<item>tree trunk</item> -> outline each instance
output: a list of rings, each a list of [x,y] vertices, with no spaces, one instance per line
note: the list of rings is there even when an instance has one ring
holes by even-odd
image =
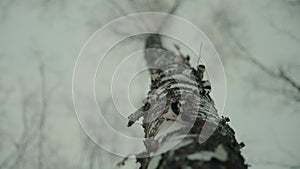
[[[245,163],[240,151],[244,144],[236,141],[234,130],[227,124],[230,118],[219,117],[213,101],[209,95],[211,87],[208,81],[203,80],[204,65],[200,65],[196,68],[192,68],[189,63],[189,56],[186,57],[168,50],[162,46],[160,34],[151,34],[146,38],[145,53],[145,58],[151,74],[151,88],[144,102],[144,106],[140,108],[137,112],[129,116],[129,121],[128,126],[130,126],[141,117],[143,117],[143,126],[145,134],[145,143],[146,150],[136,156],[137,160],[141,165],[140,169],[152,168],[163,169],[191,168],[212,169],[243,169],[248,167]],[[170,130],[165,130],[168,126]],[[179,144],[174,144],[177,140]]]

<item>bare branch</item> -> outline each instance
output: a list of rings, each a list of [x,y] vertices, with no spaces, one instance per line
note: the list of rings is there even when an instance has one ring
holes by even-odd
[[[291,79],[292,78],[288,76],[282,69],[281,67],[279,70],[279,72],[278,76],[284,79],[292,86],[297,89],[298,89],[299,93],[300,91],[300,85],[296,84],[295,80]]]
[[[259,61],[252,56],[251,55],[243,45],[236,40],[233,38],[231,39],[234,39],[233,41],[240,51],[244,53],[245,54],[237,55],[242,57],[245,59],[256,66],[261,70],[272,77],[279,79],[294,88],[300,93],[300,84],[297,84],[295,80],[294,80],[285,73],[281,67],[279,70],[279,72],[276,72],[269,68]]]
[[[284,35],[297,42],[298,43],[300,43],[300,37],[298,37],[290,32],[290,31],[287,30],[278,26],[278,25],[274,23],[275,22],[269,19],[266,19],[268,23],[269,23],[271,27],[280,33]]]
[[[264,72],[271,77],[278,79],[295,89],[300,93],[300,84],[297,84],[297,83],[294,79],[287,75],[288,74],[281,69],[277,71],[273,70],[265,65],[249,52],[245,46],[235,38],[234,34],[232,32],[232,27],[234,24],[230,21],[227,13],[221,9],[216,14],[216,18],[220,15],[223,17],[219,20],[218,17],[216,21],[221,23],[222,26],[224,26],[222,30],[222,35],[224,36],[225,33],[226,37],[221,37],[223,38],[221,39],[226,39],[227,42],[229,38],[231,41],[232,46],[229,46],[229,47],[231,51],[234,55],[243,59],[252,64],[262,71]],[[298,99],[295,100],[298,101]]]
[[[184,0],[176,0],[173,6],[169,11],[168,14],[173,15],[180,6]],[[165,24],[169,17],[167,16],[163,21],[159,27],[157,31],[157,32],[161,32],[160,31],[165,25]]]
[[[44,168],[43,164],[44,156],[43,147],[44,137],[44,130],[46,121],[47,109],[47,103],[46,88],[46,84],[45,71],[44,64],[41,58],[40,57],[39,70],[41,81],[41,105],[42,103],[41,112],[39,126],[39,139],[38,148],[39,152],[38,153],[38,167],[39,169],[43,169]]]

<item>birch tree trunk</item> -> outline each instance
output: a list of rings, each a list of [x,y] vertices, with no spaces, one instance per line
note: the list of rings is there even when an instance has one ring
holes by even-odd
[[[151,88],[144,102],[144,106],[140,108],[137,112],[129,116],[129,121],[128,126],[130,126],[141,117],[143,117],[143,125],[145,136],[145,143],[146,150],[136,156],[137,160],[141,165],[140,169],[152,168],[163,169],[191,168],[212,169],[244,169],[248,167],[245,163],[240,151],[244,144],[237,142],[234,131],[227,123],[230,118],[219,117],[213,101],[209,95],[211,87],[208,81],[203,80],[204,65],[200,65],[196,68],[192,68],[189,63],[189,58],[165,49],[162,44],[160,35],[156,34],[151,34],[146,38],[145,53],[145,58],[151,74]],[[169,147],[176,141],[180,142],[176,145]]]

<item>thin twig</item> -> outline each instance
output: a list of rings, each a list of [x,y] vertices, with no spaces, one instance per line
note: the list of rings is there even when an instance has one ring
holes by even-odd
[[[281,67],[279,70],[279,76],[284,79],[292,86],[297,89],[298,89],[299,93],[300,91],[300,85],[296,84],[297,83],[283,71]]]
[[[40,71],[41,85],[41,101],[42,103],[41,112],[39,126],[39,138],[38,149],[39,147],[38,155],[39,153],[38,160],[38,167],[39,169],[43,169],[43,165],[44,155],[43,150],[44,134],[44,130],[46,121],[47,105],[46,88],[46,82],[44,64],[43,62],[40,58],[39,73]]]
[[[276,24],[274,23],[275,22],[269,19],[265,19],[268,21],[266,22],[270,24],[270,28],[271,27],[282,34],[297,42],[298,43],[300,43],[300,38],[293,34],[289,31],[285,29],[280,27]]]
[[[239,49],[240,53],[236,54],[236,56],[239,56],[244,59],[251,63],[264,72],[270,76],[274,78],[276,78],[280,80],[294,88],[300,93],[300,84],[298,84],[281,69],[279,72],[275,72],[275,71],[271,69],[266,66],[253,56],[252,55],[246,48],[246,47],[241,44],[237,39],[235,39],[231,31],[230,32],[230,28],[228,28],[227,33],[229,38],[227,39],[232,39],[233,45],[235,45],[236,48]],[[235,51],[233,48],[232,51]]]
[[[173,6],[168,12],[168,14],[173,15],[180,6],[184,0],[176,0]],[[156,32],[160,32],[161,30],[165,25],[167,20],[168,20],[169,16],[170,15],[166,16],[158,28]]]

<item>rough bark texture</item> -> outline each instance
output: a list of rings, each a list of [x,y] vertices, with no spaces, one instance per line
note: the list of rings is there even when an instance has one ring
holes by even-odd
[[[155,67],[150,69],[151,79],[151,88],[144,102],[144,106],[140,108],[137,112],[129,116],[129,121],[128,126],[130,126],[141,117],[143,117],[143,124],[145,135],[145,144],[146,150],[140,154],[136,155],[138,161],[141,165],[140,169],[152,168],[163,169],[190,168],[213,169],[244,169],[248,167],[244,162],[244,158],[241,155],[240,149],[245,145],[236,141],[234,130],[227,124],[230,118],[219,117],[213,101],[209,95],[211,87],[208,81],[203,80],[204,65],[200,65],[196,68],[192,68],[189,63],[189,58],[165,49],[162,45],[160,35],[156,34],[151,34],[146,38],[145,53],[145,58],[149,67]],[[177,139],[183,139],[175,147],[165,152],[162,151]],[[163,133],[170,125],[175,126],[170,131]],[[208,130],[202,131],[205,124],[209,126]],[[164,152],[154,156],[150,156],[160,151]],[[215,129],[214,131],[209,131]]]

